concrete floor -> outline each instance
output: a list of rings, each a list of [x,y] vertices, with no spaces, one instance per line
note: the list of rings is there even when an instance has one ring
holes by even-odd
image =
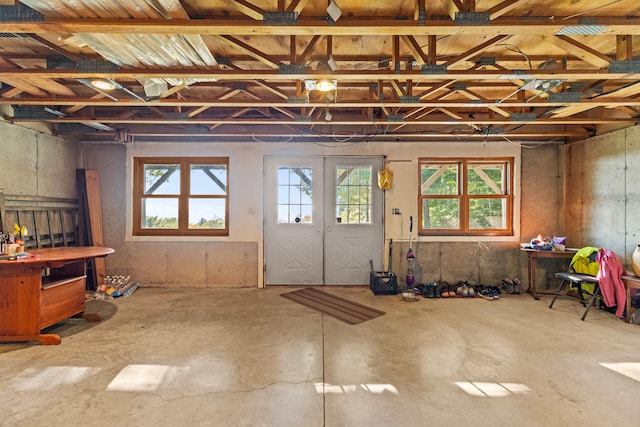
[[[86,312],[100,312],[105,320],[91,325],[80,319],[70,319],[52,328],[64,337],[61,346],[0,344],[0,426],[470,426],[637,426],[639,422],[638,397],[640,390],[640,326],[628,325],[603,310],[592,310],[585,322],[580,322],[581,307],[573,301],[559,300],[553,310],[548,309],[549,296],[537,302],[527,295],[509,295],[496,302],[480,299],[421,299],[416,303],[402,302],[400,296],[375,296],[366,288],[322,288],[327,291],[385,311],[386,315],[358,325],[350,325],[278,296],[295,288],[263,289],[176,289],[142,288],[129,297],[108,301],[91,301]],[[617,372],[630,367],[628,375]]]

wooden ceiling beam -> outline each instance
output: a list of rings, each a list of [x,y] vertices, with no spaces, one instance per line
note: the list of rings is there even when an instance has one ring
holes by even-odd
[[[414,60],[420,65],[424,65],[430,62],[429,58],[424,52],[414,37],[409,35],[401,35],[400,37],[402,41],[406,44],[410,51],[412,55]]]
[[[294,62],[300,64],[304,64],[306,63],[316,47],[316,46],[318,42],[323,36],[318,35],[314,35],[307,45],[305,49],[302,54],[298,57],[296,62]]]
[[[610,100],[613,98],[623,97],[628,97],[640,94],[640,82],[636,82],[607,93],[595,96],[590,99],[590,102],[605,100]],[[555,118],[564,118],[598,107],[591,104],[581,104],[579,105],[573,105],[555,110],[552,115]],[[628,104],[616,103],[614,102],[613,104],[604,106],[607,108],[613,107],[614,108],[625,106],[633,106]]]
[[[404,96],[408,93],[402,88],[402,83],[396,80],[391,80],[389,83],[398,97],[403,96]]]
[[[0,80],[1,81],[16,89],[34,96],[47,96],[47,93],[38,87],[27,81],[18,77],[13,78],[9,77],[1,77]]]
[[[294,12],[298,14],[300,14],[306,5],[308,1],[309,0],[293,0],[286,9],[287,12]]]
[[[492,46],[509,37],[505,35],[500,35],[488,40],[483,43],[472,48],[462,54],[455,57],[443,63],[448,67],[456,66],[455,65],[465,61],[474,56],[478,53],[483,51]]]
[[[633,37],[626,35],[620,35],[616,37],[616,59],[620,61],[627,60],[633,60]]]
[[[466,97],[471,100],[477,100],[486,102],[488,101],[472,91],[468,89],[467,89],[457,91],[462,95]],[[504,117],[510,117],[511,113],[497,106],[491,105],[486,107]]]
[[[453,20],[455,20],[455,13],[465,11],[465,5],[459,0],[441,0],[442,5],[444,6],[448,16]]]
[[[245,15],[253,19],[260,21],[264,19],[264,10],[244,0],[227,0],[227,4],[236,9]]]
[[[340,69],[333,72],[310,70],[295,74],[284,74],[275,69],[250,70],[236,69],[208,69],[210,70],[169,68],[163,69],[122,69],[112,72],[100,72],[88,73],[73,69],[28,69],[0,68],[0,81],[6,78],[23,78],[27,76],[57,79],[106,78],[133,80],[141,78],[215,79],[220,81],[239,80],[253,80],[258,79],[274,81],[290,81],[302,79],[331,77],[335,79],[349,81],[388,80],[402,78],[410,78],[417,82],[436,82],[440,80],[459,80],[516,82],[534,78],[538,79],[587,80],[622,80],[631,81],[640,80],[640,72],[628,73],[612,73],[608,70],[598,69],[542,70],[530,70],[525,74],[502,68],[494,70],[467,70],[451,69],[442,75],[423,74],[420,70],[411,70],[401,69],[397,71],[384,69],[376,70],[348,70]],[[276,63],[272,62],[275,68]]]
[[[247,106],[262,107],[292,107],[286,98],[279,101],[274,99],[230,100],[178,99],[140,100],[129,98],[121,98],[116,100],[101,98],[97,95],[92,98],[67,98],[57,97],[21,98],[17,103],[15,99],[0,99],[0,105],[45,106],[92,106],[105,109],[112,107],[130,108],[135,107],[155,107],[160,108],[205,106],[220,108],[235,108]],[[507,108],[546,108],[563,106],[576,107],[596,108],[600,107],[609,108],[621,106],[640,107],[640,98],[617,98],[600,96],[571,103],[553,103],[541,99],[512,101],[506,101],[498,103],[492,100],[475,100],[470,97],[463,99],[445,100],[458,92],[447,87],[448,91],[433,99],[411,103],[396,101],[384,101],[384,105],[393,108],[408,108],[437,107],[473,109],[496,107]],[[340,101],[331,104],[337,108],[356,108],[379,107],[381,103],[376,92],[372,90],[374,97],[368,100]],[[308,107],[321,107],[326,105],[326,101],[318,100],[298,105]]]
[[[500,17],[507,13],[511,12],[515,8],[523,3],[530,1],[528,0],[506,0],[502,2],[485,11],[489,13],[490,20],[495,20]]]
[[[572,55],[579,58],[588,63],[598,68],[604,68],[609,66],[611,60],[608,56],[597,51],[565,35],[538,35],[539,39],[550,43],[566,51]]]
[[[232,47],[236,48],[247,54],[260,62],[272,68],[277,69],[282,65],[279,61],[273,59],[267,55],[261,52],[247,44],[241,41],[234,37],[226,35],[216,35],[215,37],[220,40]]]
[[[343,16],[338,22],[328,25],[324,17],[299,18],[294,25],[267,25],[262,21],[235,19],[170,19],[113,19],[47,18],[42,22],[3,22],[3,32],[14,33],[53,34],[154,34],[238,35],[319,35],[350,36],[411,35],[415,36],[432,35],[442,36],[451,35],[477,36],[496,35],[527,35],[554,34],[566,26],[580,26],[581,22],[579,17],[569,17],[555,16],[553,20],[523,20],[516,17],[497,18],[482,26],[455,23],[438,19],[427,19],[424,24],[411,20],[401,21],[393,17],[360,19],[356,17]],[[600,35],[640,35],[640,17],[599,17],[596,22],[604,28]]]
[[[144,117],[128,118],[130,119],[101,117],[64,117],[39,120],[43,122],[56,123],[91,123],[100,122],[108,125],[127,124],[137,124],[210,125],[217,124],[240,125],[260,124],[283,125],[299,125],[300,123],[294,119],[227,118],[200,118],[168,120],[163,117],[152,118]],[[625,118],[611,117],[605,117],[595,118],[591,117],[577,118],[557,118],[541,118],[528,122],[517,122],[531,126],[568,125],[635,124],[640,123],[640,118],[634,117]],[[515,124],[513,120],[502,119],[465,118],[461,116],[455,123],[468,126],[483,125],[494,125],[499,126]],[[347,119],[333,120],[332,125],[381,125],[392,124],[397,125],[398,121],[382,119],[356,118],[358,119]],[[419,125],[452,125],[452,116],[447,115],[446,118],[425,120],[408,120],[406,124]],[[30,122],[34,119],[23,119],[9,118],[13,122]],[[382,108],[387,114],[389,110]],[[326,104],[318,107],[323,109]]]

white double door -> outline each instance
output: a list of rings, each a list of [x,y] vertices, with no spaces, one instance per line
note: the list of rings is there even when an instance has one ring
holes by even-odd
[[[267,285],[365,285],[369,283],[370,261],[376,270],[381,270],[383,245],[383,193],[377,185],[377,173],[383,166],[383,157],[267,157],[265,161],[265,276]]]

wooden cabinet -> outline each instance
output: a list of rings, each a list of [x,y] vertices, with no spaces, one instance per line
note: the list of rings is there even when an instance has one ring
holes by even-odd
[[[105,256],[114,250],[102,247],[64,247],[33,250],[32,257],[9,261],[0,261],[0,342],[39,341],[43,344],[59,344],[62,340],[57,334],[40,334],[41,330],[69,317],[84,313],[85,305],[86,270],[86,259]]]

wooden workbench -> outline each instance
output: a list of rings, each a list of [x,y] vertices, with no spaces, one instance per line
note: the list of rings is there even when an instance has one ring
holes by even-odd
[[[42,345],[60,344],[62,338],[55,334],[42,334],[41,330],[71,316],[83,314],[85,306],[86,272],[86,260],[97,257],[103,257],[114,252],[112,248],[98,247],[59,247],[55,248],[43,248],[30,250],[30,256],[13,260],[0,260],[0,342],[40,341]]]

